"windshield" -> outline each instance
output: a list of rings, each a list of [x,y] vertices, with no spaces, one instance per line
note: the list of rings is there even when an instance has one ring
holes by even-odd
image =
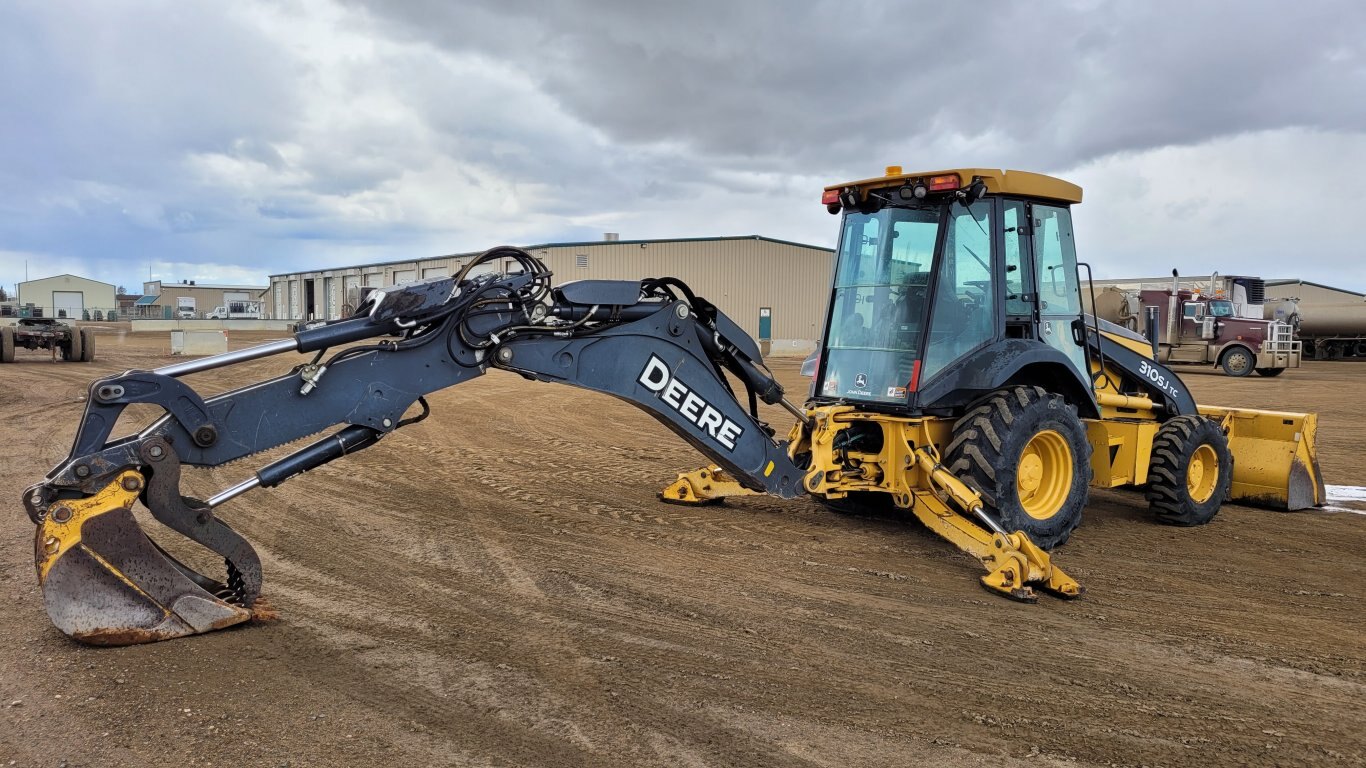
[[[1234,317],[1234,309],[1232,303],[1226,300],[1215,300],[1209,302],[1209,310],[1211,315],[1215,317]]]
[[[919,357],[933,258],[944,209],[941,205],[918,208],[886,208],[874,213],[847,213],[837,259],[835,286],[820,395],[830,397],[844,397],[881,402],[905,402],[915,360]]]

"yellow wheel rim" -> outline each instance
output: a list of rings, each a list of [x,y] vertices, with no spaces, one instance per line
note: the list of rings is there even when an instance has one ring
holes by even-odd
[[[1067,442],[1060,433],[1052,430],[1044,430],[1033,436],[1022,452],[1017,468],[1017,492],[1023,510],[1033,519],[1048,520],[1055,516],[1067,500],[1074,476],[1073,457]]]
[[[1187,486],[1188,494],[1193,501],[1198,504],[1206,502],[1213,494],[1219,478],[1218,458],[1214,448],[1207,444],[1201,444],[1196,450],[1192,456],[1187,472]]]

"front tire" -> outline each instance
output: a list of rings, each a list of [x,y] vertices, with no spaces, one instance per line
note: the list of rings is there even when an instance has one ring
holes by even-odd
[[[1232,347],[1225,351],[1220,358],[1220,364],[1224,372],[1230,377],[1244,377],[1253,374],[1255,363],[1255,358],[1250,351],[1243,347]]]
[[[6,326],[0,329],[0,363],[12,363],[15,359],[15,332],[13,327]]]
[[[1091,447],[1084,428],[1074,409],[1060,396],[1034,386],[1016,386],[998,390],[969,410],[955,425],[944,463],[948,470],[980,494],[986,508],[1008,531],[1024,531],[1036,545],[1048,550],[1065,543],[1079,523],[1089,495]]]
[[[1216,423],[1197,415],[1183,415],[1168,420],[1158,431],[1153,441],[1146,495],[1151,510],[1160,523],[1181,526],[1194,526],[1206,524],[1212,520],[1229,494],[1232,478],[1232,457],[1223,431]]]

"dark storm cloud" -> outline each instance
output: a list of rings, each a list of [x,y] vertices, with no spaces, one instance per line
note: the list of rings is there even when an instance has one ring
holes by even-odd
[[[1111,153],[1198,142],[1225,135],[1292,126],[1345,130],[1366,129],[1366,63],[1361,52],[1366,7],[1358,3],[1073,3],[703,2],[675,3],[465,2],[360,2],[402,35],[450,50],[476,50],[526,70],[573,115],[625,143],[676,142],[702,157],[723,158],[740,167],[829,171],[882,156],[943,155],[962,145],[981,146],[988,159],[1028,158],[1034,167],[1068,168]]]
[[[29,259],[29,274],[36,278],[58,269],[79,270],[135,285],[137,268],[149,258],[189,260],[188,241],[171,242],[172,234],[212,227],[226,218],[219,198],[187,183],[181,161],[189,153],[209,151],[244,152],[270,163],[271,149],[262,141],[286,132],[296,116],[288,77],[289,59],[241,22],[202,5],[109,3],[77,5],[19,3],[0,14],[0,120],[0,249],[53,257]],[[23,276],[7,269],[6,282]],[[124,279],[110,276],[133,272]]]
[[[0,101],[5,104],[4,142],[0,142],[0,168],[29,181],[96,178],[88,172],[98,168],[100,182],[144,182],[165,171],[164,158],[179,152],[227,148],[237,137],[278,135],[293,119],[294,98],[288,85],[289,60],[252,31],[208,8],[177,4],[124,7],[113,3],[67,8],[65,12],[6,13],[0,33]]]
[[[915,167],[994,165],[1063,173],[1088,185],[1087,221],[1098,267],[1113,274],[1154,248],[1176,251],[1165,232],[1181,232],[1210,261],[1268,273],[1280,267],[1294,243],[1313,249],[1322,280],[1337,268],[1366,288],[1366,270],[1350,222],[1366,195],[1346,184],[1331,198],[1266,199],[1269,173],[1305,184],[1327,183],[1324,171],[1366,162],[1366,5],[1347,3],[1207,3],[610,2],[290,0],[282,3],[138,2],[53,2],[0,6],[0,283],[21,279],[24,259],[33,271],[76,271],[131,284],[151,269],[166,279],[254,279],[300,268],[469,250],[497,243],[594,239],[606,230],[642,237],[760,234],[828,245],[834,224],[815,201],[823,184],[875,174],[888,162]]]

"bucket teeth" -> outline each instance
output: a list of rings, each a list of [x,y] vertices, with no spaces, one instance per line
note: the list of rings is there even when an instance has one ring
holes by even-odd
[[[46,608],[55,627],[80,642],[99,645],[124,645],[150,642],[206,632],[244,622],[251,616],[248,606],[233,603],[233,589],[195,572],[169,555],[147,537],[130,511],[142,485],[142,475],[128,470],[91,498],[55,502],[36,530],[36,566]]]

